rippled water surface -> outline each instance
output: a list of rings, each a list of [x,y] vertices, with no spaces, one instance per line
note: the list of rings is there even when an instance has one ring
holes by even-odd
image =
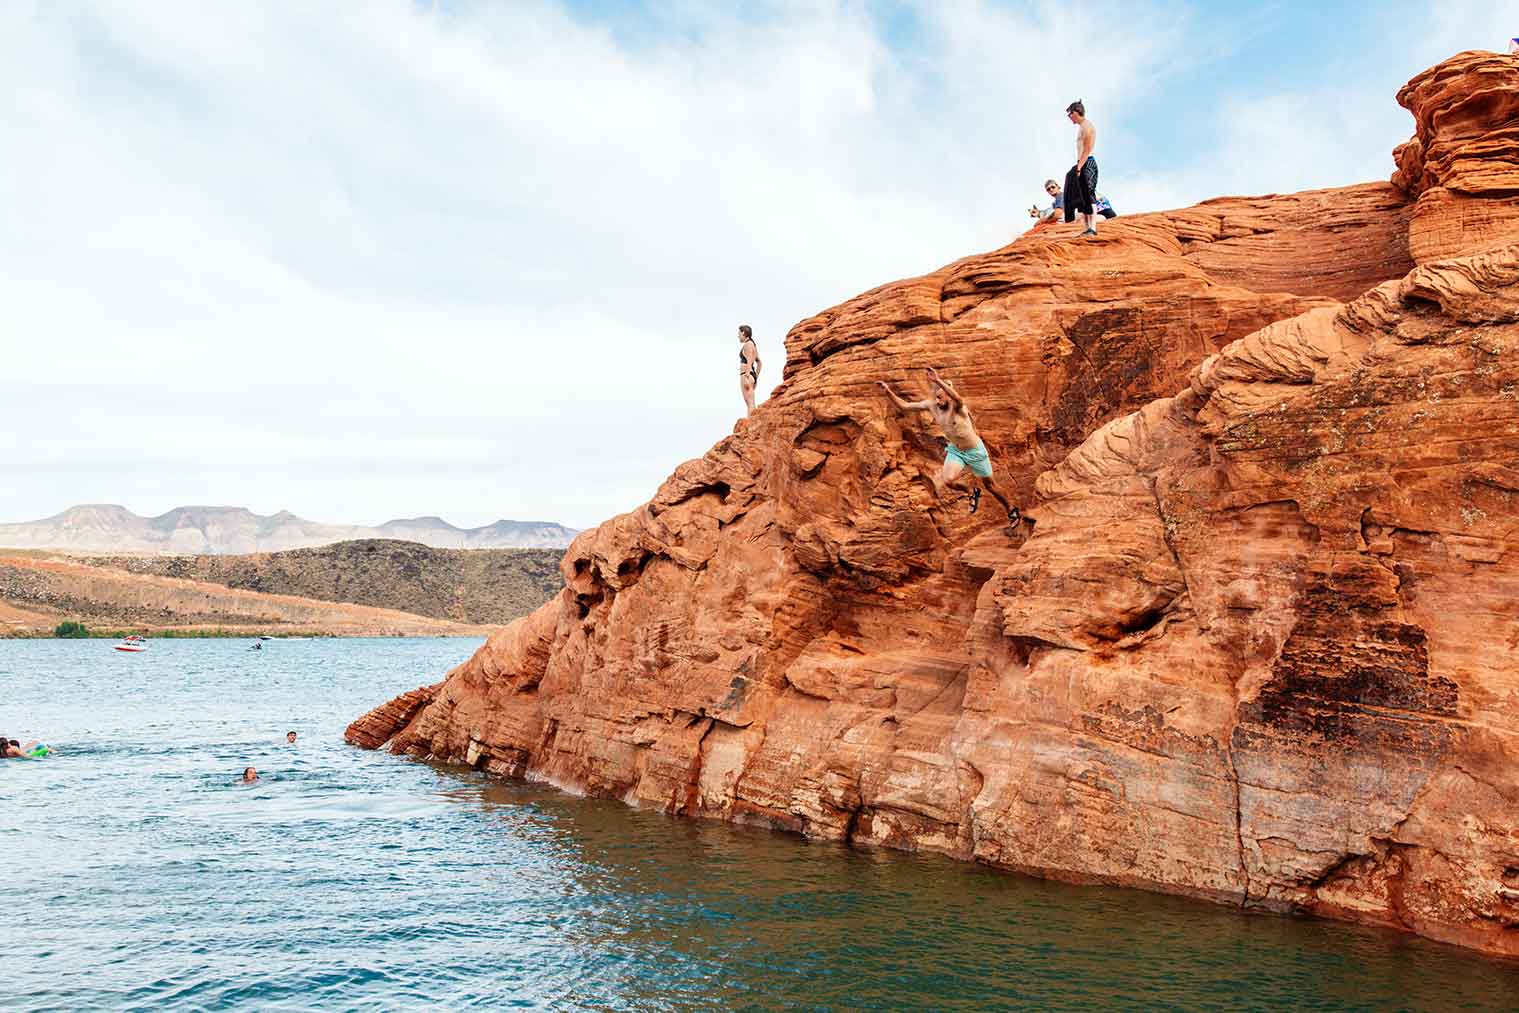
[[[103,641],[0,641],[0,732],[58,745],[58,757],[0,764],[0,1009],[456,1009],[476,1006],[560,1009],[1238,1009],[1511,1009],[1519,1007],[1519,968],[1392,933],[1259,915],[1142,893],[1044,883],[941,860],[851,851],[766,832],[682,820],[352,749],[341,742],[343,725],[376,702],[438,676],[470,654],[474,640],[273,641],[259,653],[236,641],[156,641],[145,655],[118,655]],[[253,787],[233,783],[250,763],[266,775]]]

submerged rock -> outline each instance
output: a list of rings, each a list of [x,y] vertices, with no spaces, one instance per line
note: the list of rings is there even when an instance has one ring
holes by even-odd
[[[682,464],[646,505],[578,536],[562,563],[565,587],[553,601],[501,631],[442,682],[384,705],[353,724],[349,739],[682,813],[786,828],[812,837],[934,851],[1048,877],[1112,883],[1395,926],[1493,953],[1519,955],[1519,385],[1519,126],[1519,61],[1466,52],[1417,77],[1399,94],[1418,124],[1392,183],[1208,202],[1186,210],[1116,219],[1095,242],[1071,243],[1042,232],[919,278],[889,284],[798,324],[788,336],[785,381],[769,402],[702,458]],[[909,386],[932,364],[967,395],[998,472],[1029,518],[1016,529],[934,493],[942,450],[925,421],[894,414],[875,383]]]

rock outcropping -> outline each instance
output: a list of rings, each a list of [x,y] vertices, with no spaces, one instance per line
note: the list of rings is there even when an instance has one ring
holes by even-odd
[[[1091,243],[1039,235],[867,293],[797,325],[788,336],[785,382],[759,412],[700,459],[681,465],[647,505],[577,537],[563,563],[565,590],[536,613],[499,632],[463,667],[356,720],[348,739],[682,813],[785,828],[820,838],[939,852],[1043,876],[1131,885],[1268,910],[1297,910],[1398,927],[1493,953],[1519,956],[1519,204],[1519,60],[1466,52],[1420,75],[1399,94],[1418,124],[1391,183],[1240,200],[1115,220]],[[1029,516],[1018,529],[934,493],[941,451],[924,419],[895,416],[875,384],[917,385],[932,364],[965,392],[999,471]]]

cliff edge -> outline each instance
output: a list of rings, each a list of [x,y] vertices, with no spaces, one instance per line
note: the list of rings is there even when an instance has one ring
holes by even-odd
[[[785,380],[768,403],[700,459],[682,464],[646,505],[579,535],[563,560],[564,590],[536,612],[500,631],[464,666],[357,719],[348,740],[687,814],[768,825],[820,838],[933,851],[1043,876],[1119,884],[1394,926],[1496,954],[1519,956],[1519,352],[1519,60],[1469,51],[1418,75],[1398,95],[1417,123],[1390,183],[1206,202],[1190,209],[1115,219],[1095,242],[1036,236],[867,293],[799,324],[788,334]],[[938,499],[930,480],[943,455],[925,420],[892,413],[876,381],[915,389],[932,364],[966,394],[997,469],[1029,518],[1014,530],[992,510]]]

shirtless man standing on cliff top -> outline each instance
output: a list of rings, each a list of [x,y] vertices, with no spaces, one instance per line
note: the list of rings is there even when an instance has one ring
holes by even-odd
[[[746,416],[755,411],[755,391],[761,367],[761,363],[757,350],[757,346],[752,337],[752,331],[749,325],[740,325],[738,330],[740,343],[740,376],[741,390],[746,406]]]
[[[962,479],[967,469],[980,480],[980,484],[972,484],[970,494],[970,513],[976,513],[983,485],[1005,509],[1010,523],[1017,524],[1021,515],[993,481],[990,458],[974,427],[965,401],[948,382],[944,381],[932,367],[926,370],[932,392],[931,400],[912,402],[904,401],[884,382],[878,383],[899,411],[916,410],[929,410],[947,440],[946,455],[940,475],[942,485],[958,488],[963,486]]]
[[[1083,103],[1078,99],[1067,107],[1067,118],[1077,126],[1076,161],[1067,176],[1064,197],[1065,220],[1070,223],[1079,210],[1086,227],[1080,236],[1096,236],[1094,205],[1097,199],[1098,166],[1093,155],[1096,133],[1095,127],[1086,117]]]

